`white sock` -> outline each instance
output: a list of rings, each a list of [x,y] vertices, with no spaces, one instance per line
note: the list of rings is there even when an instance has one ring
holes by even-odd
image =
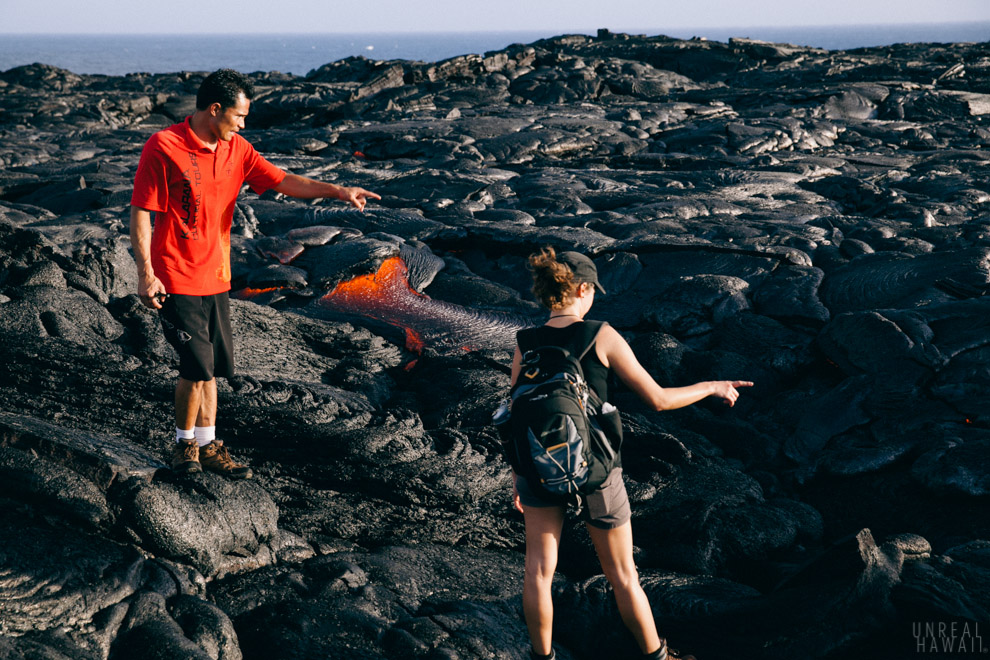
[[[194,435],[198,445],[202,447],[207,445],[214,441],[216,436],[216,425],[212,426],[207,426],[203,427],[197,426],[194,429]]]
[[[176,426],[176,442],[187,441],[193,440],[195,437],[193,429],[181,429]]]

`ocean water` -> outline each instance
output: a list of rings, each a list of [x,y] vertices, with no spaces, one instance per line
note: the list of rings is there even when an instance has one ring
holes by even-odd
[[[53,65],[81,74],[123,75],[136,72],[163,73],[181,71],[211,71],[221,67],[230,67],[244,72],[271,71],[303,75],[324,64],[350,56],[362,56],[376,60],[403,59],[433,62],[468,53],[481,53],[501,49],[514,43],[527,43],[556,35],[546,31],[501,32],[286,35],[255,34],[227,35],[0,35],[0,71],[37,62]],[[986,22],[964,23],[804,27],[647,29],[627,32],[651,35],[663,34],[678,38],[702,37],[724,42],[731,37],[743,37],[831,49],[843,49],[911,42],[981,42],[990,40],[990,23]]]

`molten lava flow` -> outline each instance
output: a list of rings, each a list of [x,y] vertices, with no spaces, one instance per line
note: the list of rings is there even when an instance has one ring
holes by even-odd
[[[400,257],[391,257],[383,262],[377,273],[359,276],[338,284],[326,297],[338,300],[348,300],[361,299],[368,296],[375,298],[376,294],[387,295],[393,288],[406,289],[413,295],[422,296],[409,287],[407,276],[408,270]]]
[[[429,299],[411,288],[408,282],[408,269],[400,257],[392,257],[384,261],[377,273],[355,277],[348,281],[339,283],[323,300],[325,304],[341,311],[355,312],[369,317],[378,319],[399,327],[405,331],[407,349],[418,354],[422,352],[425,344],[420,334],[403,322],[404,318],[402,311],[416,297]]]
[[[519,319],[496,313],[480,312],[447,302],[435,300],[412,289],[408,281],[408,268],[400,257],[386,259],[375,274],[359,276],[339,284],[318,302],[317,306],[337,312],[359,315],[384,322],[404,331],[407,349],[419,355],[427,345],[435,349],[457,349],[472,350],[482,347],[508,347],[514,344],[515,332],[526,324]]]
[[[421,353],[421,352],[425,346],[425,343],[420,335],[415,331],[410,328],[405,328],[406,340],[406,348],[417,353]]]
[[[281,287],[274,287],[258,289],[246,287],[248,288],[241,289],[231,294],[234,298],[242,300],[250,300],[263,294],[278,291]]]

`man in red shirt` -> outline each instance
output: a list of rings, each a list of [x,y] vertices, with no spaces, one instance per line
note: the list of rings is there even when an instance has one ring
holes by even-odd
[[[230,377],[234,374],[233,351],[229,319],[230,261],[230,231],[236,199],[245,181],[258,194],[270,189],[297,198],[340,198],[362,211],[368,199],[381,196],[358,187],[344,187],[284,172],[263,158],[238,132],[243,128],[254,92],[249,80],[233,70],[221,69],[208,76],[199,88],[195,112],[183,122],[153,134],[142,151],[131,201],[130,238],[139,276],[139,296],[145,305],[159,311],[164,334],[180,355],[179,379],[175,392],[176,444],[172,460],[173,470],[193,473],[205,469],[237,478],[251,478],[251,469],[235,463],[215,433],[217,401],[216,376]],[[151,213],[156,215],[152,230]]]

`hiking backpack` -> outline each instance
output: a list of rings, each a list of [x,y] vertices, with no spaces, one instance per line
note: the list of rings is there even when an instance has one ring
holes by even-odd
[[[506,456],[516,472],[526,477],[532,487],[548,498],[566,501],[595,490],[603,483],[617,462],[621,439],[621,426],[617,409],[601,400],[587,384],[580,361],[595,344],[597,334],[578,357],[563,347],[550,345],[533,348],[523,354],[520,373],[507,401],[496,412],[493,420],[501,435]]]

